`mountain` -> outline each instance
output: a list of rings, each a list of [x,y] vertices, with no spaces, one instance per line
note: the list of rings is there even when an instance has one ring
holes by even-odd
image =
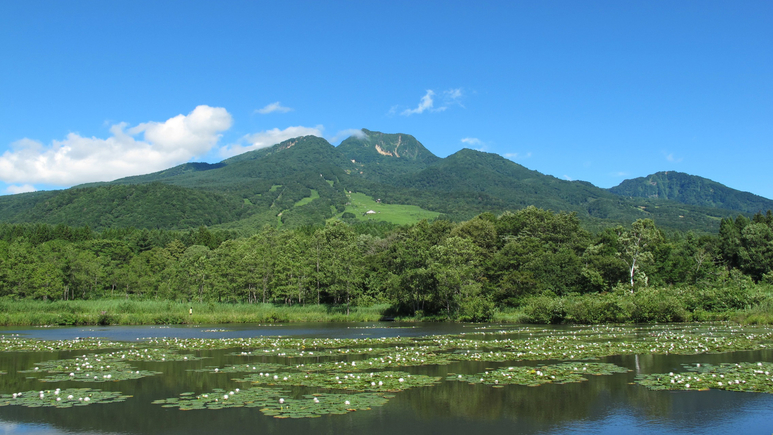
[[[418,171],[442,159],[433,154],[411,135],[403,134],[388,134],[362,129],[363,134],[346,138],[336,149],[357,167],[356,173],[368,180],[385,181],[404,174]]]
[[[499,213],[532,205],[555,211],[575,212],[588,228],[598,228],[618,224],[627,224],[638,218],[652,218],[663,228],[716,232],[721,218],[773,207],[769,200],[733,190],[712,181],[684,174],[664,173],[654,174],[645,181],[629,180],[607,191],[586,182],[563,180],[529,169],[495,154],[465,149],[444,158],[436,157],[411,135],[363,130],[335,147],[320,137],[308,136],[291,139],[271,147],[244,153],[215,164],[188,163],[151,174],[129,177],[105,183],[91,183],[60,191],[38,192],[0,197],[0,222],[39,222],[55,224],[88,225],[95,229],[122,226],[149,228],[182,229],[205,225],[253,232],[267,224],[291,226],[318,225],[347,211],[353,212],[350,196],[351,192],[363,193],[379,204],[415,205],[453,220],[468,219],[484,211]]]
[[[747,214],[751,214],[773,209],[773,201],[754,194],[733,189],[712,180],[697,176],[674,171],[666,171],[623,181],[620,185],[610,188],[609,191],[622,196],[644,198],[656,198],[705,207],[713,207],[736,211]]]

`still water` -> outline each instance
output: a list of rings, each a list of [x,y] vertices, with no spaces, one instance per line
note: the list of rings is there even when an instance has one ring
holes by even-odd
[[[384,405],[370,410],[310,419],[276,419],[265,415],[255,408],[183,411],[152,404],[154,400],[177,397],[182,392],[208,392],[215,388],[232,389],[245,386],[234,382],[229,375],[194,372],[190,369],[246,363],[269,362],[294,364],[299,360],[279,357],[234,356],[232,349],[195,352],[208,358],[196,361],[134,364],[138,369],[154,370],[164,373],[142,379],[87,385],[93,388],[120,392],[133,396],[125,402],[64,409],[11,406],[0,407],[0,434],[224,434],[400,434],[591,434],[769,434],[773,433],[773,394],[715,391],[653,391],[633,383],[637,373],[664,373],[681,370],[682,364],[773,361],[773,351],[766,350],[703,355],[637,355],[608,357],[600,360],[631,369],[630,373],[588,377],[588,382],[534,387],[511,385],[500,388],[444,380],[434,386],[411,389],[398,393]],[[480,325],[446,324],[300,324],[275,326],[255,325],[220,325],[201,327],[134,327],[2,329],[0,335],[13,333],[49,340],[69,339],[88,336],[135,342],[154,337],[205,338],[272,336],[340,338],[412,336],[467,333],[480,330]],[[0,376],[0,393],[85,386],[71,382],[44,384],[16,371],[30,369],[38,362],[72,357],[86,352],[0,352],[0,369],[8,374]],[[409,373],[445,377],[450,373],[475,373],[513,364],[532,365],[547,361],[524,361],[516,363],[458,362],[449,365],[400,368]],[[496,331],[497,325],[487,325],[488,330]]]

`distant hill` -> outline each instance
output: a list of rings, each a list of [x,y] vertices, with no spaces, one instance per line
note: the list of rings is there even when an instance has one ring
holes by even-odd
[[[555,211],[575,212],[589,229],[627,223],[639,218],[652,218],[663,228],[716,232],[721,218],[738,214],[773,209],[773,202],[751,194],[736,191],[704,178],[670,172],[628,181],[607,191],[586,182],[563,180],[531,170],[498,155],[465,149],[444,158],[436,157],[410,134],[389,134],[363,129],[362,133],[346,139],[337,148],[320,137],[308,136],[291,139],[271,147],[244,153],[215,164],[188,163],[151,174],[129,177],[106,183],[92,183],[60,191],[38,192],[0,197],[0,222],[34,222],[88,225],[95,229],[126,226],[145,228],[183,229],[205,225],[253,232],[265,225],[299,226],[324,224],[326,220],[340,218],[350,203],[353,192],[363,193],[378,203],[412,205],[454,221],[467,219],[486,211],[499,213],[532,205]]]
[[[760,196],[730,188],[720,183],[702,177],[674,171],[666,171],[623,181],[620,185],[610,188],[609,191],[621,196],[664,199],[704,207],[713,207],[736,211],[747,214],[753,214],[759,211],[763,212],[773,209],[773,201]]]

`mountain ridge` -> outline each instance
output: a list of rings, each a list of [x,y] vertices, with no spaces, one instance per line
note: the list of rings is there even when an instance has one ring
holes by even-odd
[[[665,199],[693,205],[722,208],[741,212],[747,214],[773,209],[773,201],[758,195],[734,189],[712,180],[698,176],[675,171],[660,171],[649,175],[625,180],[618,185],[608,189],[609,191],[622,196]]]
[[[773,201],[738,191],[704,178],[687,174],[663,179],[661,173],[626,181],[611,189],[603,189],[586,182],[564,180],[532,170],[499,155],[465,148],[444,158],[437,157],[414,137],[404,133],[384,133],[363,129],[362,133],[346,138],[337,148],[321,137],[306,136],[289,139],[273,146],[247,152],[216,163],[187,163],[150,174],[127,177],[104,183],[90,183],[59,191],[0,197],[0,222],[33,222],[83,224],[98,228],[120,225],[156,228],[177,228],[204,225],[227,225],[231,227],[253,229],[266,224],[295,226],[322,224],[329,219],[340,218],[348,204],[347,192],[357,191],[391,204],[415,205],[442,214],[446,219],[465,220],[485,211],[499,213],[532,205],[555,211],[575,212],[588,227],[595,228],[629,223],[638,218],[653,217],[664,228],[717,232],[720,219],[740,213],[753,214],[752,209]],[[724,194],[707,199],[700,189]],[[661,190],[652,191],[652,183]]]

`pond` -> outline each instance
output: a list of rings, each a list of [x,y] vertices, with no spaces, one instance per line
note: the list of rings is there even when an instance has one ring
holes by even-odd
[[[615,326],[555,326],[372,323],[366,324],[212,325],[196,327],[130,327],[1,329],[4,352],[0,352],[0,434],[191,434],[236,433],[325,434],[359,433],[380,434],[576,434],[771,433],[773,426],[773,329],[715,324]]]

